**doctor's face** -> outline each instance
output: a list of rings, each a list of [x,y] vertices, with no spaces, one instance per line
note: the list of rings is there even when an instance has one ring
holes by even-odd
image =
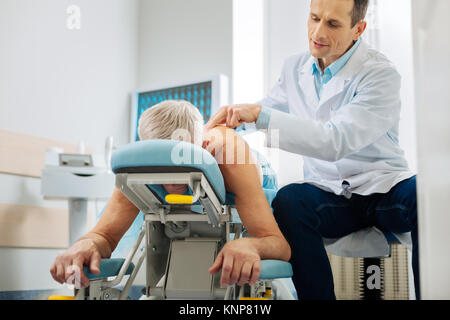
[[[308,32],[310,52],[315,57],[321,60],[321,64],[324,69],[334,62],[346,52],[359,37],[365,29],[366,23],[362,21],[359,22],[352,28],[352,12],[354,5],[354,0],[311,0],[310,15],[308,21]]]

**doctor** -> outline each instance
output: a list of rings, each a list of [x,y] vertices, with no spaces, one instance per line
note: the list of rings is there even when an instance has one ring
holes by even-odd
[[[292,248],[291,262],[294,269],[293,281],[300,299],[335,299],[332,272],[324,244],[324,238],[335,239],[347,236],[355,232],[372,228],[382,235],[381,231],[411,235],[414,279],[417,299],[419,299],[418,240],[416,194],[416,177],[409,170],[398,140],[400,106],[400,88],[401,78],[392,63],[382,54],[368,47],[360,38],[366,28],[365,17],[369,0],[312,0],[308,22],[309,52],[296,55],[286,59],[280,78],[268,95],[260,103],[224,106],[209,120],[208,127],[223,124],[229,127],[236,127],[246,123],[256,123],[256,129],[267,130],[268,147],[275,147],[304,156],[304,182],[288,185],[280,190],[272,204],[277,222]],[[363,241],[357,241],[353,246],[360,247]]]

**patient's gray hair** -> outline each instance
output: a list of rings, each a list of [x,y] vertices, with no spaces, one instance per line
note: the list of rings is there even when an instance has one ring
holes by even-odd
[[[202,145],[203,135],[203,128],[204,120],[201,114],[197,108],[189,102],[182,100],[166,100],[146,110],[141,116],[139,121],[138,132],[140,140],[162,139],[181,140],[193,143],[197,145]]]

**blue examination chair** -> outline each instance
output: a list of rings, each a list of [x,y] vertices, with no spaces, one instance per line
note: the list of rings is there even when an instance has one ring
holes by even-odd
[[[126,299],[138,271],[145,261],[146,285],[143,294],[150,299],[288,299],[293,296],[280,279],[292,277],[292,267],[288,262],[272,260],[262,260],[260,277],[255,285],[233,286],[220,288],[220,273],[213,275],[207,273],[224,244],[237,238],[248,236],[234,207],[234,196],[226,192],[223,178],[216,161],[206,150],[189,143],[167,140],[136,141],[115,151],[112,157],[111,166],[116,176],[115,181],[116,187],[144,214],[144,222],[137,240],[126,259],[103,259],[100,266],[101,275],[92,275],[86,267],[84,271],[90,281],[90,288],[75,290],[75,299]],[[188,191],[183,195],[170,195],[163,189],[162,184],[188,184]],[[270,205],[277,192],[275,188],[264,190]],[[116,286],[128,276],[125,286],[120,291]]]

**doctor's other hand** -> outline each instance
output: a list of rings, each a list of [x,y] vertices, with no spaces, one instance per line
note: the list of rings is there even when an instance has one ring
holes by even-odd
[[[211,118],[205,126],[206,129],[209,130],[219,125],[225,125],[231,128],[235,128],[245,123],[251,123],[256,122],[261,112],[262,106],[257,104],[235,104],[237,105],[222,106]]]
[[[226,243],[217,256],[215,262],[209,270],[209,274],[215,274],[222,270],[220,283],[221,287],[237,284],[241,286],[247,283],[251,285],[255,284],[259,277],[261,268],[261,261],[260,256],[256,248],[252,243],[256,239],[242,238]]]
[[[92,274],[100,274],[100,266],[101,256],[99,251],[93,240],[89,239],[81,239],[74,243],[72,247],[71,247],[63,253],[57,256],[50,270],[53,279],[61,284],[65,283],[74,285],[78,288],[84,288],[89,286],[89,281],[83,272],[83,265],[88,265]]]

